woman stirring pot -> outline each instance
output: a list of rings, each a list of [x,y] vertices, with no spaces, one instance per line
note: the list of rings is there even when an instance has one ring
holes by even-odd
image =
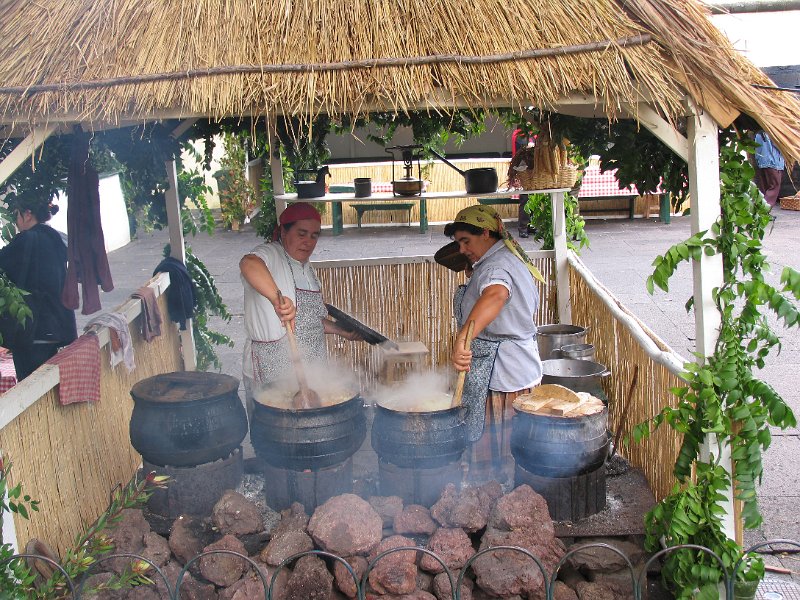
[[[459,250],[472,266],[472,274],[467,284],[456,297],[454,307],[459,329],[452,355],[452,362],[457,371],[467,371],[462,402],[468,407],[467,426],[468,440],[472,442],[469,459],[469,479],[475,482],[513,478],[513,461],[510,450],[512,403],[519,394],[528,392],[541,381],[542,367],[537,345],[534,316],[538,309],[539,295],[535,279],[545,281],[522,249],[507,232],[498,214],[491,207],[479,205],[469,207],[459,212],[454,221],[445,227],[444,233],[458,243]],[[469,321],[474,321],[473,339],[470,350],[463,349]]]

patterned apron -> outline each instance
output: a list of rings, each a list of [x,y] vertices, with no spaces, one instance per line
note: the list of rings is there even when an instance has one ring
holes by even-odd
[[[327,352],[324,329],[322,321],[328,314],[323,301],[321,292],[296,288],[296,307],[295,332],[301,357],[305,364],[321,365],[327,363]],[[294,368],[292,364],[288,339],[285,335],[278,340],[269,342],[251,341],[251,348],[255,383],[262,386],[287,378],[287,374],[294,373]]]
[[[467,408],[466,424],[467,430],[467,442],[476,442],[483,434],[486,411],[486,400],[489,390],[491,376],[499,347],[500,341],[484,334],[480,337],[474,338],[471,343],[471,349],[473,356],[470,368],[465,377],[462,400],[462,404]],[[460,285],[454,295],[453,306],[457,324],[461,328],[467,315],[463,315],[462,301],[468,285]]]

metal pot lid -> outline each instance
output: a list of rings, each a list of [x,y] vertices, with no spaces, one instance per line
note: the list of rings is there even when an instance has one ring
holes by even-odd
[[[332,305],[326,303],[325,305],[330,316],[335,319],[338,324],[349,331],[355,331],[359,333],[366,342],[372,345],[379,344],[385,344],[389,347],[396,350],[399,349],[398,345],[393,341],[344,312]]]

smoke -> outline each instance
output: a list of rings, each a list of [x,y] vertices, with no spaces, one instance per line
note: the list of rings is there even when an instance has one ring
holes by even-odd
[[[452,393],[448,391],[448,377],[444,374],[432,371],[430,372],[409,374],[405,380],[389,386],[379,386],[375,393],[375,398],[378,404],[388,409],[405,412],[422,412],[449,409],[452,399]]]

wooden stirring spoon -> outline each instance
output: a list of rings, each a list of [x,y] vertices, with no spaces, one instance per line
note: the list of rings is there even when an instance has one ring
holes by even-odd
[[[460,406],[463,393],[464,382],[465,382],[466,371],[461,371],[458,375],[457,385],[456,386],[451,403],[451,407],[456,407]],[[466,337],[464,341],[464,349],[469,350],[475,325],[474,320],[469,320]]]
[[[321,399],[317,392],[309,388],[307,382],[296,338],[295,333],[290,323],[285,323],[289,344],[291,357],[298,382],[299,388],[298,392],[292,397],[292,404],[293,408],[298,409],[319,408],[322,404]],[[278,291],[278,301],[281,306],[283,303],[283,297],[280,291]]]

